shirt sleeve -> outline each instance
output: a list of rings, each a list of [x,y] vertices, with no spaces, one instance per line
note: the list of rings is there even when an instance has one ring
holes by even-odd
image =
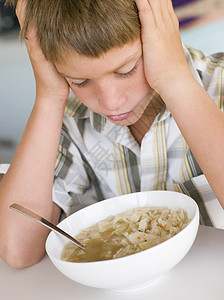
[[[7,172],[10,165],[8,164],[0,164],[0,181],[2,178]]]
[[[98,201],[98,199],[95,187],[88,173],[88,169],[84,161],[79,149],[73,139],[69,134],[70,130],[69,131],[64,124],[61,133],[59,145],[55,168],[55,175],[52,193],[52,198],[55,203],[64,211],[67,216],[84,207],[94,203]]]
[[[204,208],[205,208],[214,227],[222,229],[224,229],[224,210],[216,197],[209,184],[204,174],[196,177],[192,178],[192,182],[196,188],[199,192],[200,195],[203,202]],[[199,205],[200,207],[200,203],[198,203]]]
[[[215,102],[222,112],[224,112],[224,99],[223,95],[224,89],[224,80],[223,82],[224,74],[224,53],[216,53],[209,55],[204,54],[202,51],[197,50],[187,46],[187,48],[191,56],[187,58],[190,59],[196,69],[201,81],[204,88]]]
[[[204,174],[194,177],[187,181],[183,183],[178,183],[178,190],[188,195],[193,198],[196,202],[199,208],[200,214],[200,224],[208,226],[213,226],[217,228],[224,229],[224,210],[216,197],[209,184]]]

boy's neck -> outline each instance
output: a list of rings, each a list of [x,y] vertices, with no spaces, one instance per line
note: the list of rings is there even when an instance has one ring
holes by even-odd
[[[144,112],[140,119],[135,123],[129,126],[128,126],[133,136],[140,146],[143,138],[150,128],[156,116],[160,113],[164,106],[165,105],[162,99],[157,95],[150,101],[150,102]]]

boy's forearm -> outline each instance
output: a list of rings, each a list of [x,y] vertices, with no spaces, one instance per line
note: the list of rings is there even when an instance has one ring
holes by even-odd
[[[54,169],[64,110],[69,91],[69,87],[67,82],[57,71],[54,64],[46,59],[40,46],[37,27],[33,26],[37,23],[32,21],[26,33],[25,43],[33,70],[36,83],[36,101],[20,143],[7,174],[3,178],[0,185],[0,256],[10,265],[16,267],[24,267],[35,263],[42,257],[45,251],[44,247],[46,238],[49,231],[41,225],[14,212],[9,209],[9,205],[14,202],[18,202],[34,211],[53,222],[58,222],[60,211],[59,207],[52,202],[52,187],[54,175]],[[26,12],[26,1],[20,0],[16,8],[16,13],[22,29]]]
[[[200,84],[191,76],[184,79],[178,78],[170,85],[167,81],[167,85],[160,89],[160,95],[166,103],[170,111],[188,144],[204,173],[221,204],[224,208],[224,196],[223,192],[224,188],[223,175],[224,157],[223,153],[224,145],[224,117],[220,110]]]
[[[3,178],[0,187],[0,255],[10,264],[14,266],[25,266],[34,263],[40,259],[44,252],[44,244],[48,231],[43,227],[35,222],[24,217],[10,210],[9,205],[16,202],[28,207],[46,218],[54,222],[58,221],[60,210],[52,201],[52,187],[54,175],[54,169],[62,122],[63,114],[65,105],[61,103],[56,104],[48,103],[48,99],[41,99],[41,101],[37,101],[33,109],[22,138],[8,172]],[[28,261],[21,262],[24,255]]]

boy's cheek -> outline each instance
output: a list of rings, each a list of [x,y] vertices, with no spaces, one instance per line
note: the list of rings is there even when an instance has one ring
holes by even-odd
[[[97,98],[94,93],[94,92],[90,90],[86,90],[86,88],[73,88],[72,89],[73,92],[79,100],[86,106],[90,109],[94,111],[96,110],[97,106]],[[80,91],[78,90],[80,89]]]
[[[90,97],[90,95],[94,95],[90,92],[92,91],[88,91],[87,88],[79,88],[71,87],[71,89],[73,92],[77,97],[80,101],[84,103],[84,101]]]

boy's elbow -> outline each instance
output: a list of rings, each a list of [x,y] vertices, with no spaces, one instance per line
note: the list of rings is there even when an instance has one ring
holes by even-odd
[[[5,249],[1,249],[0,255],[1,259],[5,261],[10,267],[17,269],[22,269],[33,265],[37,263],[43,258],[44,254],[44,253],[39,254],[38,256],[29,255],[28,256],[26,252],[22,251],[16,251],[18,250],[10,251]]]
[[[23,259],[12,257],[6,257],[8,258],[3,259],[9,266],[15,269],[23,269],[31,266],[39,262],[39,260],[35,261],[29,261],[22,258]]]

